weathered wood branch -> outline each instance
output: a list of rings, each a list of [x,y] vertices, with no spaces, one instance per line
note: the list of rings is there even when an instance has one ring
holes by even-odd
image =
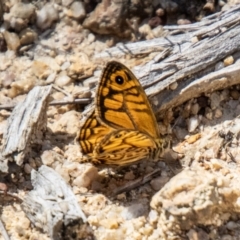
[[[36,143],[40,136],[42,136],[41,132],[45,130],[47,122],[46,119],[46,110],[48,106],[48,97],[51,90],[51,86],[44,87],[36,87],[32,90],[29,93],[24,101],[19,103],[14,109],[10,117],[9,116],[7,127],[3,137],[3,146],[1,150],[0,159],[0,172],[8,172],[8,161],[15,161],[18,165],[22,164],[25,156],[29,149],[28,148],[30,144]]]
[[[218,89],[240,83],[239,73],[240,67],[238,62],[240,45],[240,7],[239,5],[225,12],[220,12],[205,18],[199,23],[181,26],[164,27],[175,32],[185,32],[177,35],[171,35],[165,38],[156,39],[135,43],[127,44],[123,47],[114,47],[103,52],[95,56],[97,58],[106,58],[110,57],[118,58],[129,53],[134,54],[139,54],[162,47],[164,50],[154,59],[143,66],[137,66],[132,70],[140,80],[152,102],[155,111],[165,111],[170,108],[180,104],[187,100],[200,95],[203,93],[211,92]],[[223,63],[221,64],[223,69],[219,69],[218,64],[232,54],[235,63],[229,67],[224,67]],[[129,52],[125,51],[127,48]]]
[[[27,194],[22,204],[23,210],[34,225],[50,235],[51,239],[70,239],[69,237],[74,234],[73,229],[77,229],[77,239],[87,239],[91,234],[92,236],[91,230],[86,224],[86,216],[82,211],[73,192],[72,193],[71,187],[67,185],[65,181],[59,174],[49,167],[42,165],[38,171],[32,170],[31,175],[31,179],[34,189]],[[66,236],[66,234],[70,234],[70,236]]]

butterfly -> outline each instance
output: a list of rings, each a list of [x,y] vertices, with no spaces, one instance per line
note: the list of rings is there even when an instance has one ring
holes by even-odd
[[[88,161],[98,165],[100,163],[105,164],[123,166],[145,159],[153,159],[155,160],[160,158],[165,149],[169,148],[171,142],[169,137],[163,137],[159,132],[158,125],[154,114],[145,92],[140,83],[133,73],[124,65],[115,61],[110,61],[103,71],[95,97],[95,108],[86,119],[80,130],[79,139],[81,149],[84,156],[82,162]]]

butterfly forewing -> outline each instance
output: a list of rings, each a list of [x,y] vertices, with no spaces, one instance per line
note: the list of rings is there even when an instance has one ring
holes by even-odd
[[[96,113],[99,118],[107,125],[113,128],[120,129],[128,129],[137,130],[141,132],[146,133],[155,138],[159,137],[157,122],[149,102],[145,93],[142,87],[137,79],[131,71],[123,65],[117,62],[112,62],[108,63],[103,73],[101,81],[99,85],[96,97]]]

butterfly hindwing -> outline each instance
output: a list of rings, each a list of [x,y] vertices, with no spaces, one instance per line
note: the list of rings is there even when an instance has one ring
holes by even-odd
[[[125,165],[137,161],[151,157],[153,151],[151,150],[156,149],[156,145],[153,139],[147,135],[138,131],[128,130],[115,130],[110,133],[104,137],[100,143],[95,148],[92,156],[96,159],[97,162],[105,163],[115,165]]]
[[[99,122],[96,117],[95,111],[93,111],[88,117],[81,128],[79,136],[80,144],[81,149],[83,154],[87,154],[92,153],[96,145],[101,141],[104,136],[108,134],[111,130],[111,129],[104,125]]]

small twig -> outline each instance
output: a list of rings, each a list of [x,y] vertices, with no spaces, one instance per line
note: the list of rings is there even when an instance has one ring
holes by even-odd
[[[1,235],[2,235],[4,240],[10,240],[10,239],[6,230],[3,223],[2,222],[1,217],[0,220],[0,229]]]
[[[86,105],[90,103],[91,101],[91,99],[89,98],[82,98],[80,99],[76,99],[72,100],[66,99],[68,100],[57,100],[50,102],[49,106],[50,105],[52,106],[54,105],[58,105],[75,104],[79,104]],[[0,105],[0,110],[5,109],[12,109],[18,104],[7,104],[9,105],[5,104],[7,105]]]
[[[73,98],[71,94],[68,92],[57,86],[53,84],[52,87],[54,89],[60,92],[62,92],[62,93],[70,98]]]
[[[122,186],[118,188],[114,191],[113,192],[113,196],[117,195],[123,192],[128,192],[133,189],[146,183],[153,179],[157,174],[158,176],[161,171],[160,169],[157,169],[152,172],[148,174],[133,181],[129,182],[123,186]]]

